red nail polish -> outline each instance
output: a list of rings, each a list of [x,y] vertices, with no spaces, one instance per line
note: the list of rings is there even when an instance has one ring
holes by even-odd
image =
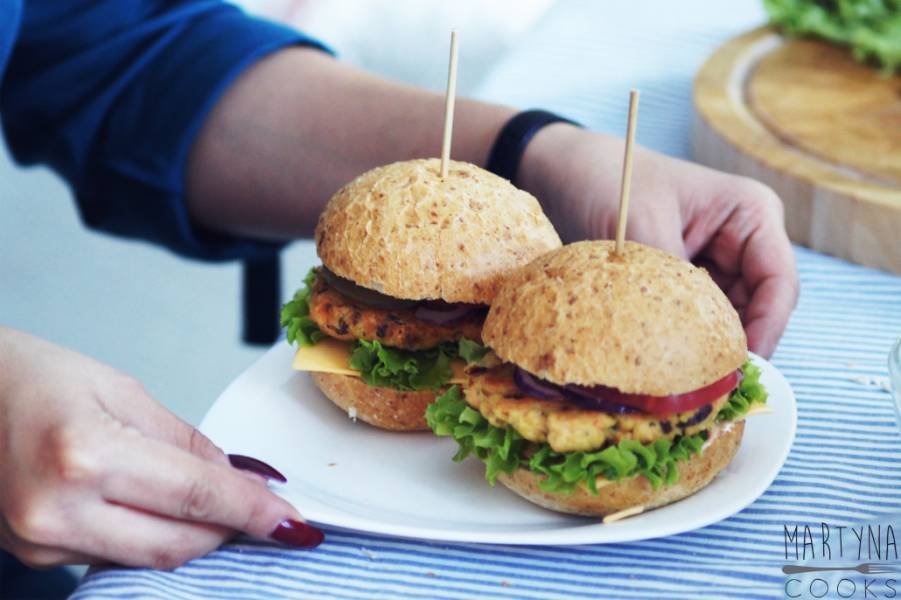
[[[322,531],[317,528],[303,522],[291,519],[286,519],[280,523],[270,535],[273,540],[289,546],[305,548],[312,548],[321,544],[324,539],[324,535]]]
[[[257,459],[248,456],[235,454],[229,454],[228,457],[230,463],[234,468],[254,473],[265,478],[278,481],[286,484],[287,480],[278,470],[266,463]]]

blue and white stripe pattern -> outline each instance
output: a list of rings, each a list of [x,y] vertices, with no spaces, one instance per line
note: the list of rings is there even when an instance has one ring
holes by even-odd
[[[107,570],[88,575],[75,599],[136,597],[162,600],[208,598],[770,598],[783,596],[787,579],[780,569],[785,562],[783,525],[847,524],[870,519],[898,523],[901,506],[901,441],[889,392],[879,385],[887,376],[886,360],[892,341],[901,337],[901,278],[848,264],[804,249],[796,249],[803,286],[798,307],[773,361],[793,386],[799,404],[796,442],[780,475],[764,495],[740,513],[718,524],[672,537],[625,544],[575,547],[514,547],[437,544],[326,530],[326,542],[314,551],[297,551],[251,541],[236,542],[170,573],[142,570]],[[565,0],[555,6],[521,48],[504,59],[483,86],[481,97],[523,106],[545,106],[599,129],[620,133],[624,129],[628,87],[639,86],[643,92],[638,137],[642,144],[676,155],[687,156],[692,111],[690,94],[693,74],[705,56],[730,35],[754,25],[761,19],[759,0],[612,3]]]
[[[574,547],[518,547],[437,544],[326,530],[326,542],[314,551],[299,551],[251,541],[237,542],[170,573],[145,570],[108,570],[89,575],[74,597],[78,599],[131,596],[158,599],[241,598],[767,598],[781,597],[787,577],[779,570],[786,563],[783,525],[806,524],[819,530],[821,521],[841,525],[872,519],[894,524],[901,535],[900,519],[886,515],[901,514],[901,442],[890,393],[881,387],[887,375],[886,358],[892,342],[901,336],[901,277],[873,271],[803,249],[796,250],[803,284],[799,305],[773,361],[791,383],[798,400],[798,435],[786,464],[769,491],[744,511],[715,525],[673,537],[626,544]]]

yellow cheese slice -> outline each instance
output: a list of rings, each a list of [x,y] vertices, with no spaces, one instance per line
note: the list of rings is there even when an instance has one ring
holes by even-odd
[[[349,360],[351,352],[351,344],[348,342],[326,337],[314,345],[301,347],[296,352],[292,364],[293,369],[301,371],[321,372],[353,376],[359,376],[359,372],[349,367]]]
[[[314,345],[301,347],[296,352],[292,364],[293,369],[300,371],[329,373],[359,377],[361,373],[349,367],[349,362],[352,349],[351,342],[326,337]],[[461,360],[452,360],[451,365],[453,373],[450,383],[464,383],[466,378],[463,370],[465,363]]]

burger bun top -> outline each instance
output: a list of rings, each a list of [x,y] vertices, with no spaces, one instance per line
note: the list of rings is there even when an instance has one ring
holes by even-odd
[[[613,241],[589,241],[570,244],[539,258],[510,276],[500,290],[488,314],[483,331],[483,340],[503,359],[555,384],[605,385],[625,392],[660,396],[688,392],[707,386],[740,367],[747,358],[747,342],[739,316],[723,292],[704,270],[663,251],[633,242],[625,242],[623,254],[616,254]]]
[[[422,159],[395,163],[370,170],[344,186],[331,198],[320,217],[315,234],[318,255],[325,266],[333,272],[362,286],[396,298],[416,300],[438,299],[450,302],[489,304],[493,300],[506,274],[561,244],[559,237],[533,196],[515,187],[508,181],[469,163],[450,161],[447,178],[441,179],[439,159]]]

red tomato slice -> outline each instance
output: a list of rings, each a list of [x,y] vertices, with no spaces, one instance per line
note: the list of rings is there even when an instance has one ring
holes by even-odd
[[[613,388],[602,386],[580,387],[580,391],[600,399],[619,404],[636,409],[642,412],[659,416],[667,416],[697,409],[712,402],[735,389],[739,382],[740,370],[736,370],[717,381],[705,387],[687,393],[662,396],[623,393]]]

